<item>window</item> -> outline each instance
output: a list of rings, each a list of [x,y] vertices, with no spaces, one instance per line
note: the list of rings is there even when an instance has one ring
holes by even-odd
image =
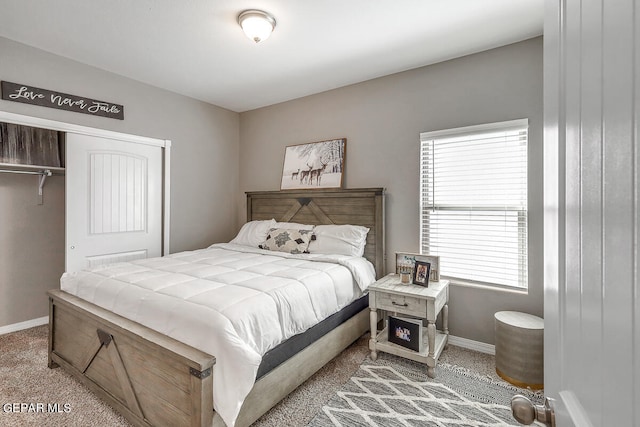
[[[448,130],[421,133],[420,219],[421,253],[441,256],[441,275],[467,282],[522,288],[527,288],[527,165],[528,119],[517,120]]]

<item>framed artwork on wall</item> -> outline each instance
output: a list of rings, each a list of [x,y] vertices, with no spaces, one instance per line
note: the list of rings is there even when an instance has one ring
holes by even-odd
[[[343,184],[343,177],[346,149],[346,138],[337,139],[287,146],[286,146],[280,190],[295,189],[341,188]]]

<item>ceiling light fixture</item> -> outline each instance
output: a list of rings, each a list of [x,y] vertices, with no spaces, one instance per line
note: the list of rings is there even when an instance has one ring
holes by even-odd
[[[238,22],[249,39],[253,40],[256,43],[266,40],[271,34],[276,25],[276,22],[273,16],[261,10],[245,10],[238,15]]]

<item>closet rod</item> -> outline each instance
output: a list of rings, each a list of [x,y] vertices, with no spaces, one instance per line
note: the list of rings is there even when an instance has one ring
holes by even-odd
[[[0,173],[9,173],[26,174],[37,175],[52,176],[52,174],[51,170],[46,169],[41,171],[24,171],[16,170],[4,169],[0,169]]]
[[[34,175],[39,175],[38,182],[38,204],[41,205],[43,204],[43,189],[45,182],[46,178],[52,176],[52,171],[48,169],[44,169],[40,171],[28,171],[18,170],[4,169],[0,169],[0,173],[12,173]]]

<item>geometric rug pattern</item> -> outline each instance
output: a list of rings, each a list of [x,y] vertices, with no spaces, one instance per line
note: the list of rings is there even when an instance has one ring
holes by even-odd
[[[377,427],[454,427],[521,426],[511,415],[510,400],[514,394],[524,394],[536,404],[543,402],[543,393],[520,389],[506,383],[502,384],[480,376],[462,368],[441,364],[436,367],[436,379],[428,378],[424,365],[380,352],[376,363],[367,358],[354,375],[321,410],[307,426],[314,427],[343,426],[348,427],[372,426]]]

